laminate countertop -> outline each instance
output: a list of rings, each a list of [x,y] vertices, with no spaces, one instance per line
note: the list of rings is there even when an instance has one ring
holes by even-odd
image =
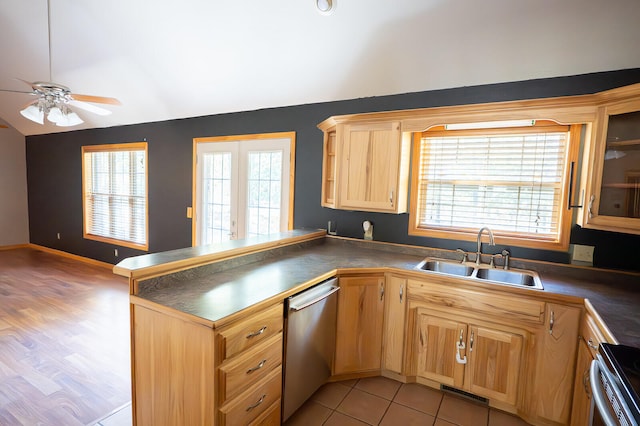
[[[233,315],[257,304],[285,298],[334,275],[336,271],[345,272],[349,269],[360,268],[382,272],[392,270],[411,271],[426,257],[444,257],[456,259],[460,256],[454,252],[411,246],[371,242],[341,238],[326,237],[245,255],[140,281],[135,296],[209,321],[214,325]],[[512,267],[538,271],[545,290],[533,290],[504,286],[499,287],[516,295],[520,292],[532,292],[551,293],[588,299],[611,331],[619,343],[640,347],[640,274],[627,273],[590,268],[578,268],[567,265],[513,259]]]

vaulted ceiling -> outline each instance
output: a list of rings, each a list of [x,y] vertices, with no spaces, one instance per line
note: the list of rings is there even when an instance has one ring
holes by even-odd
[[[43,126],[23,118],[18,111],[35,98],[23,93],[0,92],[0,124],[8,124],[24,135],[121,125],[282,106],[502,82],[640,67],[640,0],[338,0],[334,13],[325,17],[315,9],[315,0],[105,0],[0,0],[0,89],[20,91],[31,89],[19,79],[30,81],[52,81],[69,87],[75,93],[119,98],[121,106],[104,106],[113,113],[104,117],[75,109],[85,122],[77,127],[58,127],[46,120]]]

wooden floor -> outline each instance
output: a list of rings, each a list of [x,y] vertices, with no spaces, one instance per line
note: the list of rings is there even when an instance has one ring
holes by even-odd
[[[53,254],[25,248],[0,251],[0,425],[89,425],[128,403],[131,398],[128,287],[126,279],[113,275],[110,269],[91,265]]]

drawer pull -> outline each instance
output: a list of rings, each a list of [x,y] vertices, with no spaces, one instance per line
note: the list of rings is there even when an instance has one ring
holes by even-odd
[[[262,396],[257,402],[250,406],[246,408],[246,412],[250,412],[264,402],[265,398],[266,398],[266,394],[263,394]]]
[[[267,360],[268,359],[263,359],[258,365],[247,370],[246,374],[250,374],[257,370],[261,369],[266,364]]]
[[[549,330],[548,330],[550,335],[553,335],[553,329],[555,320],[555,316],[554,311],[551,311],[550,314],[549,326]]]
[[[264,333],[267,328],[267,326],[263,326],[262,328],[255,332],[253,332],[247,335],[246,338],[249,339],[260,335]]]
[[[597,350],[598,348],[598,344],[594,344],[592,338],[589,338],[587,342],[588,347],[590,347],[592,349]]]

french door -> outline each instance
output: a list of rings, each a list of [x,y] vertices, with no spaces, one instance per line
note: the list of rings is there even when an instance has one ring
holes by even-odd
[[[290,220],[289,209],[290,196],[291,138],[275,138],[273,139],[255,139],[213,142],[200,142],[196,144],[195,221],[195,245],[206,245],[234,239],[270,234],[288,229]]]

